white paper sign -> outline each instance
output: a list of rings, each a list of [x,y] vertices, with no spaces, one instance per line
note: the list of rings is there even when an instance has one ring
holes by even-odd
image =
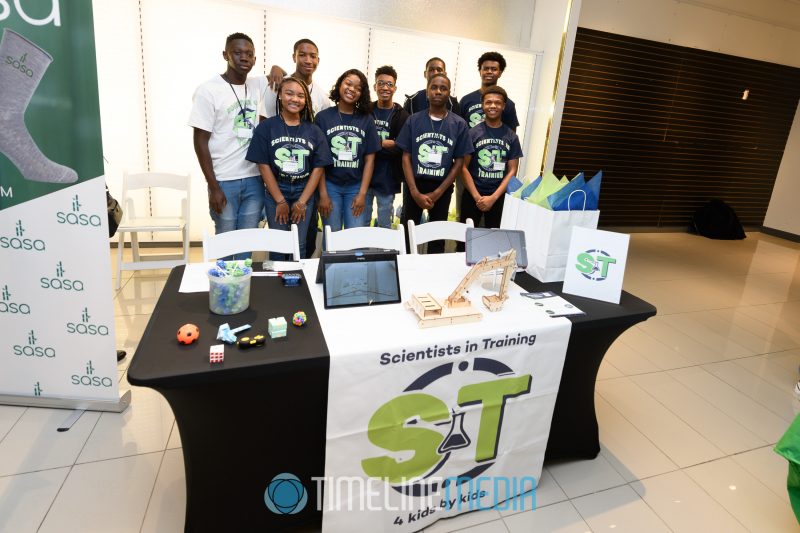
[[[583,228],[574,226],[568,254],[563,292],[618,304],[621,294],[630,236],[626,234]]]

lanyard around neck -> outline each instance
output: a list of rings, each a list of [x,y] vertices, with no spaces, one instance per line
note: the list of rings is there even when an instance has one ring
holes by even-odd
[[[237,94],[231,82],[228,79],[226,74],[223,78],[228,84],[232,91],[236,99],[238,105],[240,109],[240,113],[244,121],[252,130],[254,126],[246,115],[246,113],[242,103]],[[245,80],[244,86],[245,90],[245,94],[244,99],[247,104],[247,86]]]

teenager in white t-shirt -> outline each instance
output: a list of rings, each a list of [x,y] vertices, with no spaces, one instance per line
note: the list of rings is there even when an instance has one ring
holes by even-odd
[[[329,96],[330,89],[313,82],[313,75],[319,65],[319,53],[316,43],[306,38],[298,40],[294,45],[292,59],[295,64],[295,72],[290,76],[304,81],[309,88],[313,112],[317,113],[332,106]],[[272,88],[268,86],[263,99],[263,116],[269,118],[276,115],[277,94]],[[287,75],[279,66],[273,66],[269,78],[270,86],[277,86],[283,77]]]
[[[202,171],[207,182],[210,214],[214,221],[217,234],[242,228],[256,228],[261,217],[264,199],[264,188],[257,166],[244,159],[258,121],[258,112],[266,85],[264,77],[247,78],[256,60],[254,45],[250,37],[241,33],[234,33],[227,37],[225,48],[222,54],[227,64],[225,73],[214,77],[197,88],[193,98],[193,104],[188,123],[194,130],[193,138],[195,151]],[[242,254],[240,258],[248,258],[250,254]]]

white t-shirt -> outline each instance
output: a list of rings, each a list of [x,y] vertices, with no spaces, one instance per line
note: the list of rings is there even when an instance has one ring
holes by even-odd
[[[315,114],[323,110],[332,106],[332,103],[328,97],[329,91],[325,91],[320,83],[312,83],[309,87],[310,94],[312,102],[312,108]],[[277,114],[277,93],[267,85],[263,98],[263,114],[267,119]]]
[[[224,181],[259,176],[257,165],[246,160],[245,156],[251,140],[246,131],[251,133],[258,124],[258,113],[266,85],[266,80],[263,76],[248,78],[244,85],[231,85],[218,74],[197,88],[193,97],[193,105],[188,122],[189,126],[211,132],[209,147],[215,176],[218,181]]]

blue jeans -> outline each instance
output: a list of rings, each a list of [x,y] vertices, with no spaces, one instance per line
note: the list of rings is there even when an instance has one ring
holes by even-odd
[[[358,217],[353,216],[351,205],[353,200],[357,195],[360,189],[360,184],[358,182],[346,185],[339,185],[335,184],[330,181],[326,181],[327,192],[332,204],[331,212],[328,217],[323,217],[323,226],[330,225],[332,231],[340,231],[344,225],[345,229],[365,226],[368,222],[366,213],[371,212],[366,207],[363,213]]]
[[[271,229],[279,229],[289,231],[291,224],[291,214],[293,204],[299,200],[308,182],[308,179],[291,182],[278,181],[277,183],[280,190],[289,207],[289,219],[287,223],[283,224],[278,223],[276,219],[277,203],[272,197],[267,189],[264,197],[268,226]],[[311,219],[311,216],[314,212],[314,195],[311,195],[306,206],[305,219],[297,223],[298,228],[299,248],[301,258],[307,258],[306,253],[306,236]],[[279,261],[284,260],[293,261],[291,254],[286,254],[274,252],[270,252],[270,259]]]
[[[233,180],[218,181],[220,188],[225,195],[227,202],[221,213],[217,214],[214,210],[210,210],[211,217],[215,224],[215,233],[218,234],[239,229],[257,228],[260,220],[264,202],[264,185],[260,175],[246,178]],[[251,257],[251,252],[245,252],[224,259],[236,259],[241,260]]]
[[[373,198],[377,200],[377,210],[376,227],[391,228],[393,217],[393,207],[395,195],[391,193],[387,194],[378,193],[369,187],[366,197],[366,215],[368,219],[365,224],[368,225],[372,217],[373,202]]]

